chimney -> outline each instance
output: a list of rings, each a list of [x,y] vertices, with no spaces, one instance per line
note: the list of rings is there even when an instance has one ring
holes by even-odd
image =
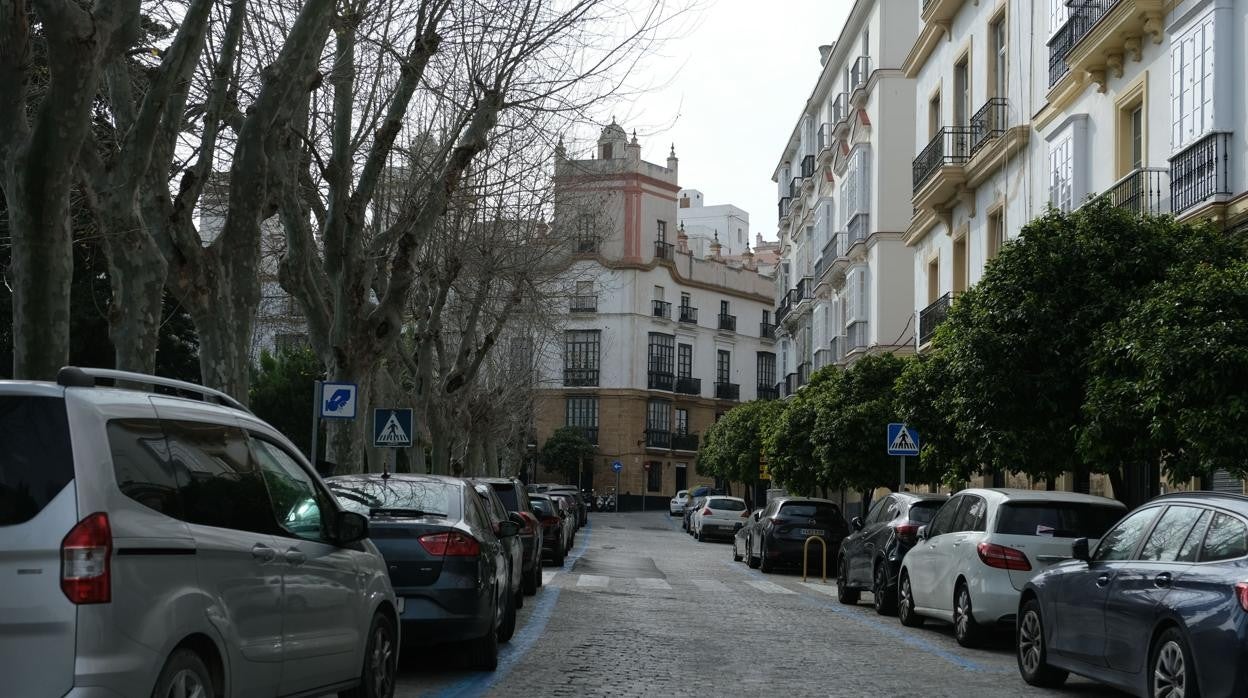
[[[825,66],[835,46],[835,42],[832,43],[819,46],[818,48],[820,55],[820,66]]]

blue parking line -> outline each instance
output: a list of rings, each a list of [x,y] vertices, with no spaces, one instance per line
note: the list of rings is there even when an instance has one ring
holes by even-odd
[[[976,673],[1007,674],[1012,672],[985,666],[920,638],[893,624],[878,621],[855,611],[836,602],[815,596],[808,590],[803,589],[800,593],[801,598],[808,602],[859,623],[919,650],[941,658],[962,669]],[[724,561],[724,565],[732,568],[738,572],[761,578],[768,577],[762,573],[744,566],[740,563]]]
[[[518,628],[509,643],[500,646],[498,665],[494,671],[477,673],[457,681],[431,694],[437,698],[453,698],[483,694],[507,676],[510,671],[520,662],[536,643],[543,633],[558,600],[561,591],[559,587],[544,587],[536,598],[533,610],[523,628]],[[574,563],[584,554],[589,542],[592,526],[592,519],[582,530],[584,536],[576,548],[566,557],[565,566],[570,567],[570,563]]]

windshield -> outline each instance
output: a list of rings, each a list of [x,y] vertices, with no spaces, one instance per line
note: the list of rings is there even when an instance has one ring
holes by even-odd
[[[459,516],[459,487],[455,484],[434,480],[419,480],[370,478],[364,479],[329,479],[326,484],[344,508],[367,516],[374,509],[413,510],[444,516]]]
[[[811,518],[835,518],[839,516],[839,508],[835,505],[827,503],[804,502],[806,503],[787,503],[781,506],[779,514],[786,517]]]
[[[731,511],[743,511],[747,508],[743,502],[731,499],[713,498],[708,501],[708,507],[714,510]]]
[[[997,533],[1011,535],[1044,536],[1058,538],[1100,538],[1121,517],[1126,509],[1116,506],[1074,502],[1008,502],[1001,508],[997,524]]]
[[[908,513],[908,517],[911,522],[922,524],[930,523],[934,517],[936,512],[944,502],[944,500],[932,500],[928,501],[921,501],[913,503]]]

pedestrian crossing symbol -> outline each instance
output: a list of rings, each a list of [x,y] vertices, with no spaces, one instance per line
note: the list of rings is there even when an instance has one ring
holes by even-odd
[[[374,446],[381,448],[403,448],[412,446],[412,408],[379,408],[374,410],[373,428]]]
[[[887,451],[889,455],[904,456],[919,456],[919,436],[917,431],[900,423],[889,423],[887,434]]]

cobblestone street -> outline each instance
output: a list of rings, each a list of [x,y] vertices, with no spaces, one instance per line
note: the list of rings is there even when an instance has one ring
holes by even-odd
[[[838,604],[833,583],[803,582],[799,571],[765,575],[732,560],[729,543],[699,543],[681,531],[679,519],[660,513],[620,514],[591,514],[591,526],[578,533],[577,549],[563,568],[546,567],[544,588],[521,609],[517,636],[501,651],[499,669],[492,674],[461,670],[453,652],[416,650],[406,655],[398,696],[658,696],[776,695],[797,696],[1012,696],[1016,695],[1121,696],[1073,676],[1063,691],[1049,692],[1029,687],[1019,678],[1007,631],[997,636],[985,650],[969,650],[956,645],[949,627],[934,622],[914,631],[874,612],[867,593],[856,609]]]

